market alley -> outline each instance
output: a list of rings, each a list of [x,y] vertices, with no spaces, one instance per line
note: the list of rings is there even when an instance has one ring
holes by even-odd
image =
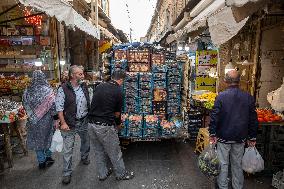
[[[28,157],[17,157],[13,168],[7,170],[0,178],[1,189],[47,189],[70,188],[91,189],[95,188],[100,189],[184,189],[210,189],[212,185],[206,177],[199,171],[197,164],[197,156],[194,152],[193,145],[189,143],[170,141],[152,142],[140,142],[132,143],[123,151],[125,163],[127,168],[134,171],[136,176],[133,180],[127,181],[116,181],[113,175],[104,182],[100,182],[97,177],[96,168],[93,158],[91,158],[91,163],[87,166],[80,164],[79,147],[79,141],[75,147],[75,153],[73,161],[74,171],[70,185],[65,186],[61,184],[62,162],[62,154],[56,153],[55,157],[56,161],[53,166],[45,170],[39,170],[37,166],[37,161],[33,152],[30,152]],[[246,180],[245,185],[245,189],[266,189],[270,188],[270,179],[263,180],[262,178],[251,178]],[[90,157],[94,157],[92,150]]]

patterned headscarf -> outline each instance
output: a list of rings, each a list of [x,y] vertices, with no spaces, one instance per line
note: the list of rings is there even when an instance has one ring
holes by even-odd
[[[25,109],[26,109],[29,119],[32,123],[32,124],[36,124],[50,109],[51,108],[55,101],[55,95],[52,88],[47,81],[47,80],[43,72],[39,70],[37,70],[33,72],[33,76],[32,81],[30,85],[25,91],[23,97],[23,104]]]

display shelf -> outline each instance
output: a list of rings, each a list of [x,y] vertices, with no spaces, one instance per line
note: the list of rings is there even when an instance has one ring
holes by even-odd
[[[35,59],[38,57],[35,55],[0,55],[0,58],[3,59]]]

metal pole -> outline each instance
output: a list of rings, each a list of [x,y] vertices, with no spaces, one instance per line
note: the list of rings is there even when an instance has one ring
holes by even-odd
[[[95,52],[95,61],[96,65],[95,67],[96,71],[99,71],[99,66],[100,68],[99,63],[99,40],[96,40],[95,43],[95,49],[96,47]],[[99,20],[98,15],[98,0],[95,0],[95,25],[98,29],[98,18]]]

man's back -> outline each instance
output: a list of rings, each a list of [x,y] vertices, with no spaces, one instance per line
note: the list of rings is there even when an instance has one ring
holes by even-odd
[[[113,124],[114,122],[115,117],[114,113],[116,112],[120,112],[121,111],[122,103],[122,92],[120,86],[114,81],[109,81],[111,82],[103,83],[99,84],[95,89],[91,105],[91,108],[89,114],[89,118],[96,121],[105,123],[109,124]]]
[[[229,87],[226,91],[222,92],[217,96],[214,109],[213,109],[211,117],[211,124],[210,128],[215,127],[216,131],[216,135],[220,140],[229,141],[234,141],[241,142],[245,140],[249,134],[249,129],[254,127],[257,119],[255,110],[254,101],[253,97],[247,93],[244,92],[237,87]]]

